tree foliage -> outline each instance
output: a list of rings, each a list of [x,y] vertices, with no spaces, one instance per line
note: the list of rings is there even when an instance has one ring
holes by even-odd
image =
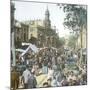
[[[68,42],[68,46],[72,48],[75,48],[76,46],[76,37],[73,35],[72,34],[69,38]]]
[[[66,16],[64,20],[64,26],[69,29],[75,31],[80,30],[82,26],[86,29],[87,25],[87,6],[83,5],[77,5],[71,4],[73,5],[69,4],[66,4],[68,5],[63,5],[63,10],[66,14]]]

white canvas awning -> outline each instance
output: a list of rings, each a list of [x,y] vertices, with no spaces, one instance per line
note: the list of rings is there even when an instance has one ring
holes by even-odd
[[[30,49],[35,53],[39,52],[38,51],[38,47],[37,49],[36,45],[29,43],[23,43],[23,45],[29,45],[27,49],[21,54],[21,56],[25,55]]]
[[[17,49],[14,51],[22,52],[26,51],[22,49]]]

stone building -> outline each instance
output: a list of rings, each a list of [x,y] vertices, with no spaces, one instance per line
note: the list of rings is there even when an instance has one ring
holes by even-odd
[[[55,45],[54,44],[56,40],[55,40],[58,36],[54,27],[54,30],[53,27],[51,25],[50,17],[50,13],[48,7],[47,8],[45,12],[45,16],[44,20],[39,19],[26,21],[21,22],[17,21],[15,21],[15,39],[16,45],[19,43],[23,42],[27,42],[35,44],[38,46],[42,47],[45,46],[51,46],[52,43],[54,47]]]
[[[45,12],[45,16],[44,25],[46,29],[52,28],[51,27],[50,14],[48,8],[48,6]]]
[[[38,45],[44,46],[50,46],[51,44],[52,42],[53,44],[53,39],[55,42],[55,38],[53,38],[57,36],[55,28],[54,29],[51,25],[50,17],[50,13],[48,7],[47,8],[45,11],[45,17],[42,21],[41,19],[33,20],[25,21],[23,22],[29,26],[29,31],[28,38],[31,39],[31,35],[32,36],[37,39],[38,43],[37,41],[37,45],[40,44]],[[42,44],[43,42],[43,45]]]
[[[25,24],[15,20],[15,27],[14,25],[15,29],[14,27],[15,31],[15,46],[17,47],[21,45],[21,42],[28,42],[28,31],[29,33],[28,29],[29,31],[29,26]]]
[[[36,38],[38,38],[39,31],[38,28],[40,25],[41,27],[44,26],[43,20],[37,19],[38,20],[33,20],[25,21],[24,23],[29,26],[29,28],[28,39],[32,38],[30,37],[32,36]]]

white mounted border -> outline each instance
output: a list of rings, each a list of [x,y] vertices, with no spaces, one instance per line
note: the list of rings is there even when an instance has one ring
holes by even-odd
[[[11,89],[7,87],[10,87],[10,0],[0,0],[0,90],[9,90]],[[60,90],[90,90],[90,24],[89,26],[90,22],[90,4],[89,2],[90,0],[31,0],[33,1],[37,1],[50,2],[63,3],[78,4],[87,4],[88,6],[88,24],[89,22],[88,27],[88,85],[86,86],[87,85],[83,86],[75,86],[69,87],[71,86],[65,87],[49,88],[44,88],[42,89],[41,87],[41,90],[57,90],[55,89]],[[24,88],[23,90],[25,90]],[[35,90],[34,88],[33,90]],[[37,88],[36,90],[38,90]]]

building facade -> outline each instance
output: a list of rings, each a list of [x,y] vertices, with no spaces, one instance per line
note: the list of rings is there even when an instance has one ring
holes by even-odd
[[[15,43],[16,47],[20,46],[21,42],[28,42],[28,36],[29,30],[29,26],[25,24],[18,21],[15,21],[15,27],[14,25],[15,29],[14,27],[15,31]]]
[[[44,25],[46,29],[51,28],[51,27],[50,14],[48,8],[48,6],[45,12],[45,16]]]
[[[44,20],[39,19],[35,20],[25,21],[23,22],[15,21],[15,39],[16,45],[19,43],[23,42],[27,42],[37,44],[37,45],[42,47],[45,46],[52,46],[50,45],[55,46],[56,37],[58,36],[54,27],[54,30],[52,26],[51,27],[50,15],[48,7],[47,8],[45,12],[45,16]],[[35,42],[32,42],[33,41]]]

